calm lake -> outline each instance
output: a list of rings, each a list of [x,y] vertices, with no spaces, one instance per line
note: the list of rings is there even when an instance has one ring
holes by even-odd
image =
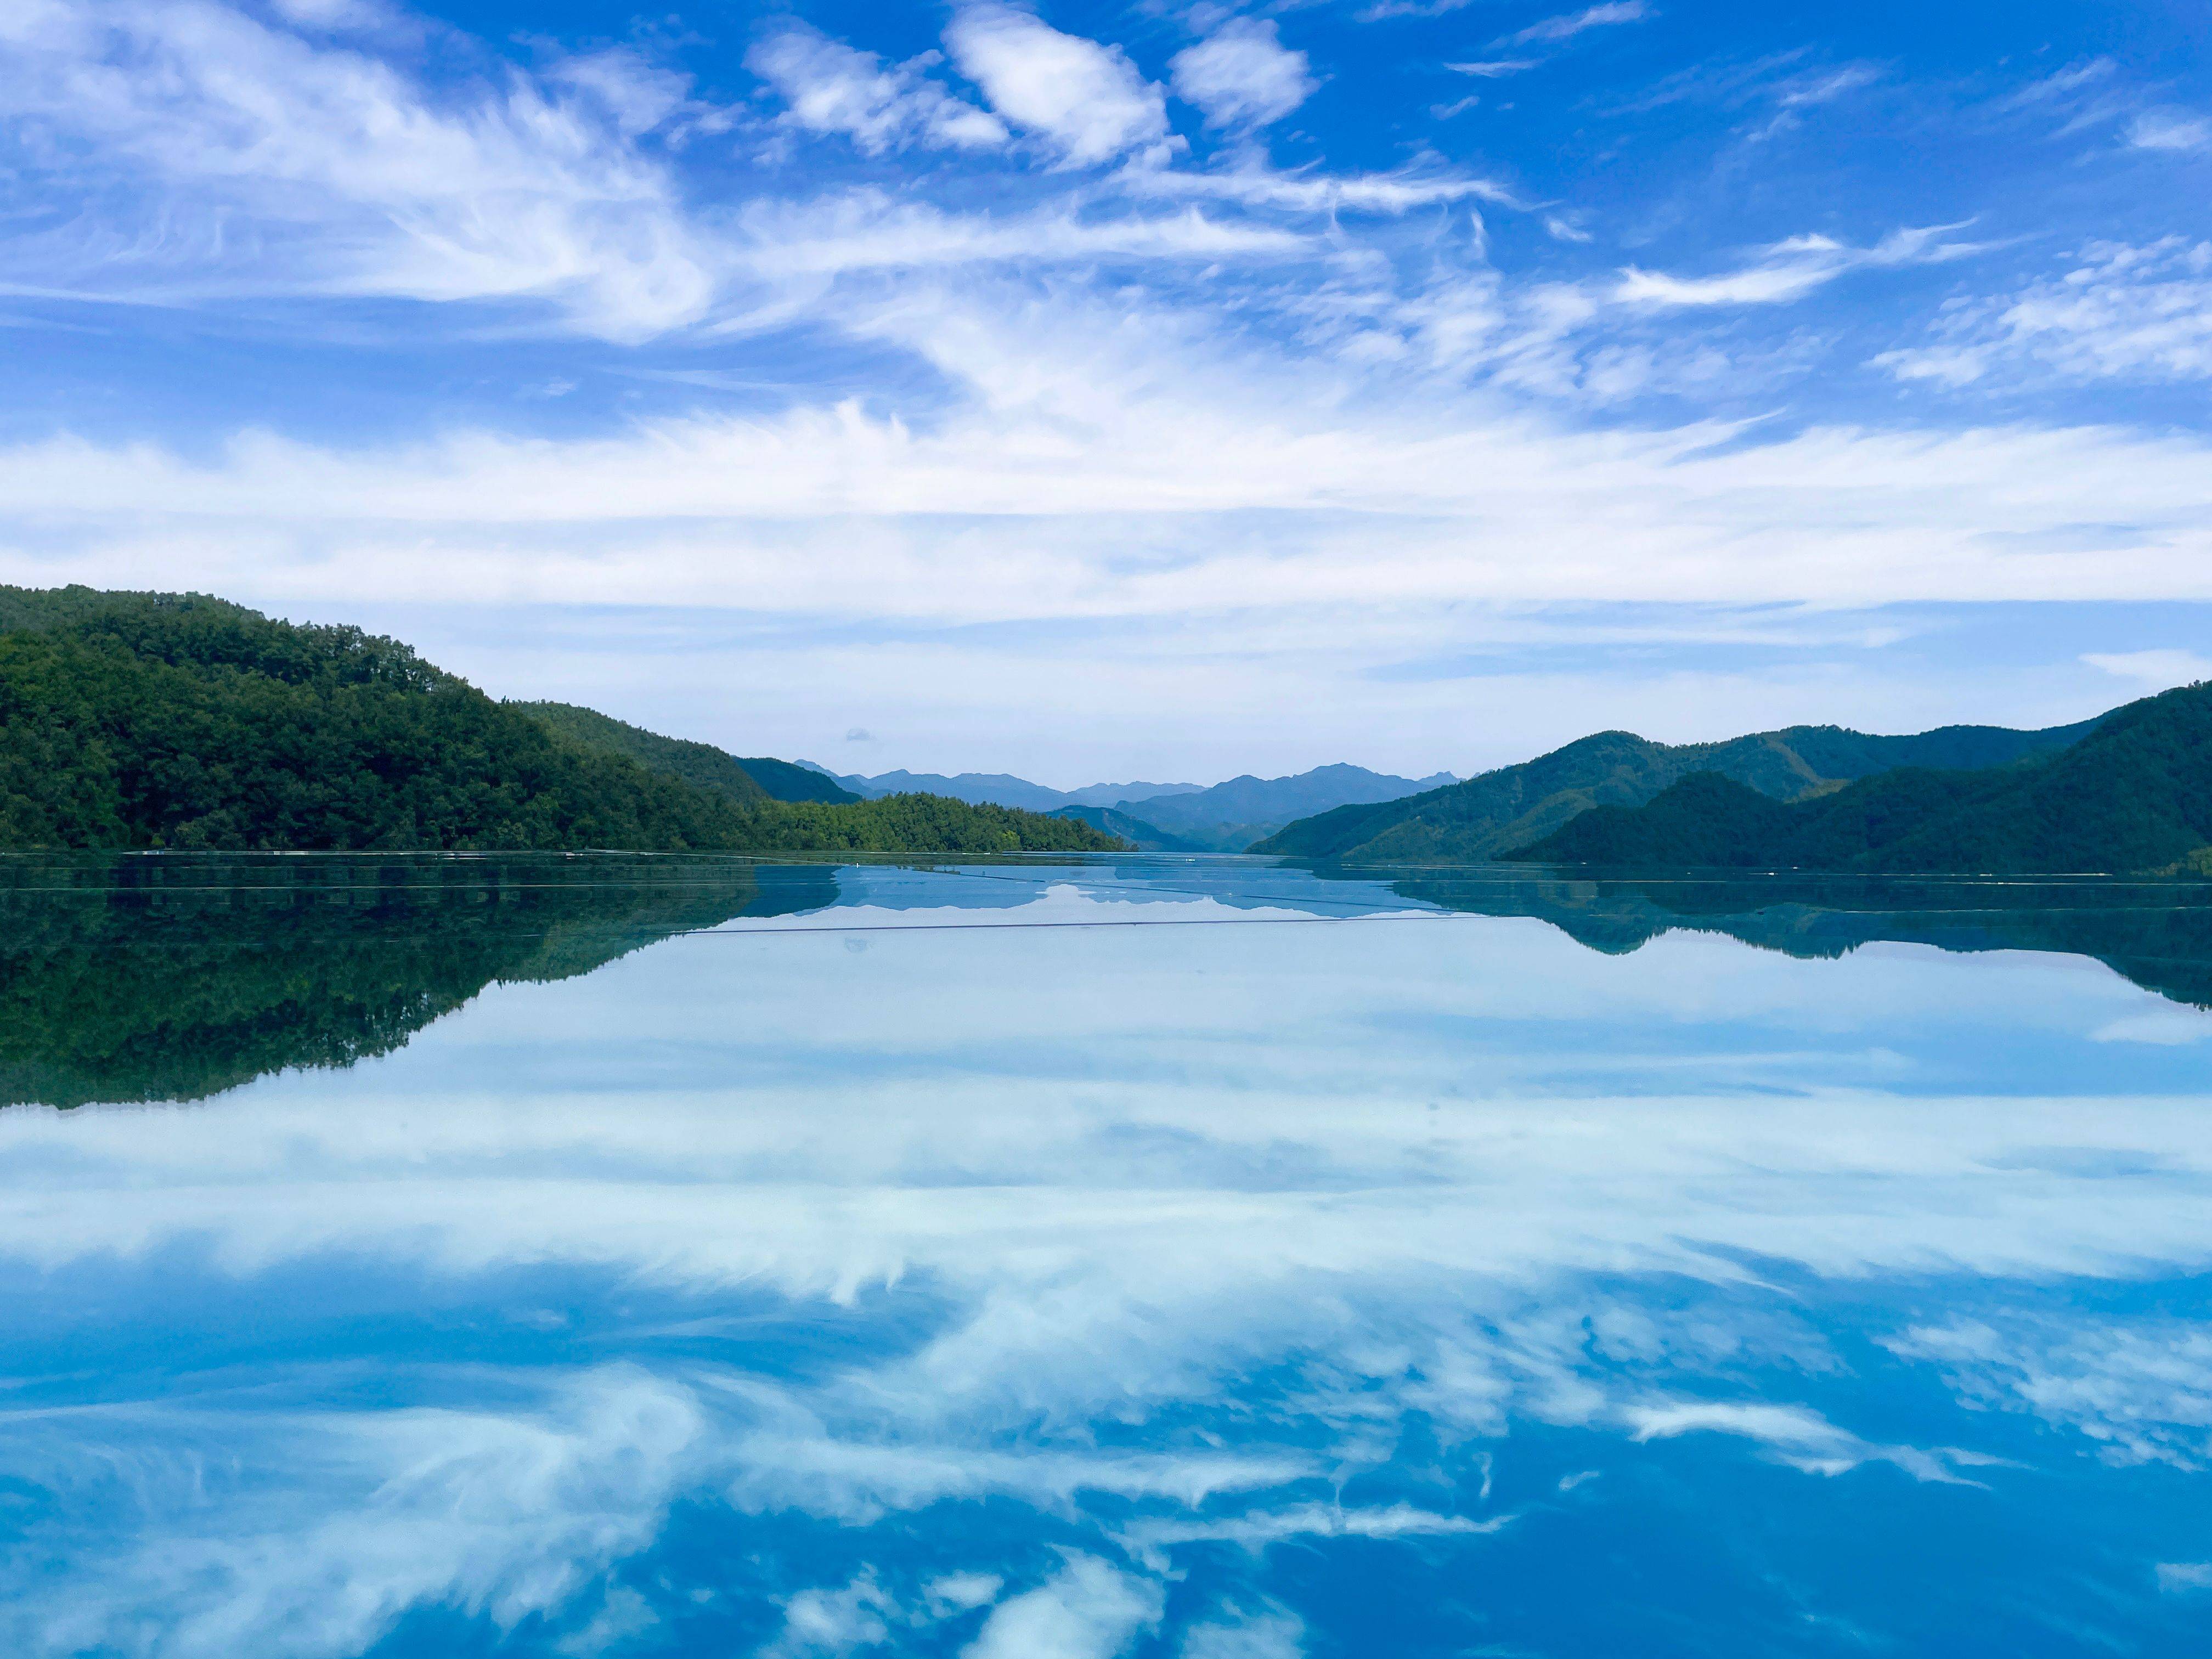
[[[1328,871],[1164,855],[861,867],[703,859],[171,858],[0,860],[0,1651],[27,1656],[969,1656],[987,1659],[1294,1659],[1294,1656],[2203,1655],[2212,1625],[2212,887],[2164,883],[1568,881],[1483,868]]]

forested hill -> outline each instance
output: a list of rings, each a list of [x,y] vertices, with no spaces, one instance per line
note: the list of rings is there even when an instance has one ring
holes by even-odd
[[[1068,820],[913,797],[849,805],[783,804],[702,788],[663,753],[659,765],[559,736],[520,708],[498,702],[397,642],[349,628],[292,625],[208,596],[0,587],[0,847],[335,850],[564,848],[954,851],[1109,849],[1115,841]],[[664,740],[688,764],[690,746]]]
[[[753,806],[766,801],[856,802],[863,798],[809,768],[769,757],[738,757],[704,742],[666,737],[581,706],[554,702],[515,702],[509,705],[527,714],[563,741],[586,750],[628,758],[646,768],[677,777],[740,805]]]
[[[526,714],[568,745],[587,752],[626,758],[649,770],[665,774],[740,805],[757,805],[773,797],[732,756],[708,744],[663,736],[583,707],[555,702],[533,702],[507,705]]]
[[[865,799],[861,794],[846,788],[828,775],[805,765],[769,757],[739,757],[737,763],[775,799],[788,802],[850,803]]]
[[[1535,841],[1599,805],[1638,806],[1692,773],[1715,773],[1763,796],[1784,801],[1802,799],[1902,765],[1969,769],[2002,765],[2068,746],[2095,726],[2090,722],[2039,731],[1960,725],[1902,737],[1870,735],[1837,726],[1796,726],[1711,744],[1669,745],[1622,732],[1599,732],[1532,760],[1478,775],[1464,782],[1376,805],[1346,806],[1296,822],[1252,848],[1254,852],[1352,861],[1486,859]]]
[[[2056,753],[1990,769],[1906,768],[1879,774],[1817,798],[1786,805],[1708,771],[1684,779],[1638,808],[1600,807],[1510,856],[1545,862],[1639,868],[1693,866],[1830,871],[2025,873],[2148,872],[2205,860],[2212,843],[2212,684],[2200,684],[2130,704],[2104,717],[2089,736]]]

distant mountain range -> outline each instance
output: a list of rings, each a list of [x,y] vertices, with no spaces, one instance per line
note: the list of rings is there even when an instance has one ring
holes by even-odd
[[[326,850],[607,848],[769,852],[1246,851],[1360,864],[1445,865],[1504,857],[1587,866],[1942,872],[2193,872],[2212,877],[2212,684],[2183,688],[2071,726],[2034,731],[1956,726],[1905,737],[1800,726],[1713,743],[1672,746],[1611,731],[1469,780],[1401,778],[1341,763],[1273,780],[1245,775],[1218,784],[1103,783],[1064,792],[1005,775],[849,776],[659,734],[574,704],[498,702],[398,643],[351,629],[295,626],[206,596],[0,587],[0,847]]]
[[[1237,852],[1299,818],[1351,804],[1386,802],[1457,781],[1448,771],[1412,780],[1340,763],[1273,780],[1245,775],[1218,784],[1099,783],[1073,791],[1059,791],[1006,774],[934,775],[896,771],[873,776],[832,774],[811,763],[801,763],[860,796],[919,792],[1073,817],[1132,841],[1142,850]]]
[[[1864,777],[1842,788],[1785,802],[1707,769],[1682,779],[1639,806],[1599,806],[1509,856],[1546,862],[1642,868],[1723,867],[1845,872],[2123,872],[2188,867],[2212,875],[2212,683],[2172,690],[2112,711],[2068,747],[1979,769],[1908,766]]]
[[[1619,731],[1597,733],[1538,757],[1442,787],[1376,805],[1350,805],[1293,823],[1252,848],[1255,852],[1353,862],[1486,860],[1531,845],[1598,806],[1639,806],[1692,775],[1714,774],[1757,797],[1787,802],[1819,796],[1863,778],[1904,767],[1973,769],[2002,766],[2063,749],[2096,727],[2094,720],[2039,732],[1962,725],[1908,736],[1873,736],[1835,726],[1796,726],[1708,744],[1669,745]]]

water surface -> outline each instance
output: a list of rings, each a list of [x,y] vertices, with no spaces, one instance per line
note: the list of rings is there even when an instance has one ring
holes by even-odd
[[[0,871],[0,1306],[7,1414],[0,1446],[0,1644],[24,1655],[958,1655],[1015,1659],[1467,1655],[2197,1654],[2212,1617],[2212,892],[2175,884],[1577,881],[1486,870],[1308,871],[1250,860],[1136,858],[836,867],[724,860],[14,860]]]

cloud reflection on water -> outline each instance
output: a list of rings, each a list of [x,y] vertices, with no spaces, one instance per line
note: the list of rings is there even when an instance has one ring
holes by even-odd
[[[169,1282],[184,1303],[252,1306],[253,1328],[215,1364],[192,1345],[112,1340],[97,1382],[43,1304],[12,1303],[21,1489],[43,1495],[1,1627],[27,1652],[461,1652],[457,1630],[501,1629],[525,1652],[590,1639],[609,1651],[1096,1653],[1448,1652],[1482,1640],[1562,1652],[1599,1639],[1682,1652],[1669,1620],[1702,1619],[1735,1651],[1827,1651],[1850,1626],[1905,1644],[1997,1590],[2014,1599],[1984,1638],[2033,1651],[2068,1622],[2177,1652],[2194,1562],[2212,1558],[2192,1488],[2212,1413],[2200,1279],[2212,1246],[2212,1127],[2185,1046],[2103,1041],[2130,1018],[2203,1019],[2078,960],[1885,946],[1804,962],[1684,933],[1607,957],[1533,921],[1434,917],[1401,924],[944,931],[682,938],[568,982],[501,988],[371,1066],[270,1079],[188,1111],[101,1108],[0,1115],[0,1250],[75,1292]],[[1541,1593],[1588,1551],[1629,1549],[1630,1577],[1566,1610]],[[1137,901],[1066,885],[993,919],[1109,920]],[[1992,1517],[2055,1486],[2073,1506],[2070,1534]],[[1838,1534],[1877,1513],[1923,1557],[1908,1569]],[[1252,909],[1152,893],[1147,913],[1224,922]],[[1664,1585],[1640,1579],[1673,1534],[1698,1558]],[[908,925],[934,914],[902,902],[817,919]],[[1357,1589],[1396,1583],[1429,1605],[1378,1611]],[[2089,1536],[2065,1591],[2049,1572]]]

